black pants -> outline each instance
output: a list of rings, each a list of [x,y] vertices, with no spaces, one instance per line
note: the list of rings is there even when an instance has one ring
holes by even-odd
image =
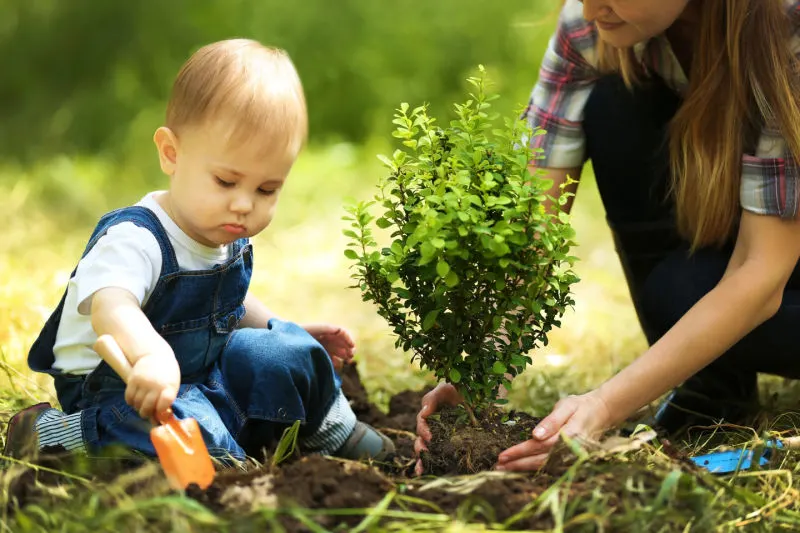
[[[599,190],[640,322],[650,345],[658,340],[698,301],[720,281],[732,253],[733,245],[720,249],[702,249],[689,256],[688,245],[677,234],[674,213],[674,201],[668,196],[669,166],[667,139],[667,125],[680,104],[680,99],[660,80],[650,81],[631,92],[617,75],[600,79],[586,106],[584,127],[587,137],[588,156],[592,161]],[[732,394],[748,394],[755,389],[757,373],[762,372],[800,379],[800,276],[797,268],[785,291],[783,302],[777,314],[751,332],[717,360],[690,379],[706,389],[716,389],[718,384]]]

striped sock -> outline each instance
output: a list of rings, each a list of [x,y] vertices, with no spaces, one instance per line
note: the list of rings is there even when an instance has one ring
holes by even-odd
[[[81,411],[68,415],[57,409],[48,409],[37,418],[35,428],[39,438],[39,449],[54,446],[61,446],[68,451],[87,452],[81,422]]]
[[[342,447],[356,426],[356,416],[344,394],[339,390],[338,395],[322,422],[318,430],[312,435],[302,440],[303,447],[308,451],[327,455],[331,455]]]

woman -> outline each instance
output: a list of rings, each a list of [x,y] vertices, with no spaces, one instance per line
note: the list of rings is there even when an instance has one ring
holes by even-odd
[[[633,301],[651,347],[630,365],[591,392],[561,400],[533,431],[532,438],[499,454],[498,470],[529,470],[541,467],[560,434],[597,437],[677,385],[653,421],[666,432],[716,420],[739,421],[757,407],[757,372],[800,378],[800,276],[793,275],[800,256],[800,225],[797,221],[800,143],[799,71],[794,52],[800,50],[800,2],[777,0],[566,0],[526,114],[532,125],[547,130],[549,135],[533,137],[545,158],[535,164],[554,180],[554,192],[568,175],[577,177],[585,160],[591,158],[602,199]],[[425,420],[440,405],[458,402],[454,387],[442,383],[424,398],[418,420],[418,451],[431,436]]]

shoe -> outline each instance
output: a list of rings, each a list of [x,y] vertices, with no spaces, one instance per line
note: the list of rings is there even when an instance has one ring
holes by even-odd
[[[711,373],[701,371],[672,392],[658,408],[654,416],[646,423],[655,429],[667,435],[675,435],[693,426],[707,426],[722,422],[740,424],[756,413],[759,408],[757,383],[755,374],[722,377]]]
[[[361,421],[357,421],[354,429],[341,448],[332,455],[346,459],[357,460],[362,460],[367,459],[378,462],[385,462],[389,461],[394,457],[396,450],[393,442],[386,436],[371,426]]]
[[[38,418],[42,413],[52,408],[49,403],[44,402],[26,408],[15,414],[9,421],[7,427],[5,445],[3,451],[3,456],[18,459],[30,458],[37,455],[39,450],[39,440],[35,425]]]

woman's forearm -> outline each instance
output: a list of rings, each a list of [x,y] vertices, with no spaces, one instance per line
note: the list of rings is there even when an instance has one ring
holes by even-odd
[[[578,167],[569,169],[547,168],[539,168],[534,165],[530,165],[529,172],[533,175],[539,174],[541,179],[552,180],[552,185],[546,194],[557,201],[562,193],[562,186],[564,186],[567,193],[575,194],[577,190],[578,181],[581,175],[582,167]],[[567,200],[562,209],[568,213],[570,212],[573,204],[574,196],[570,196]],[[545,210],[552,212],[557,212],[556,206],[548,199],[545,203]],[[575,182],[568,185],[564,185],[569,177]]]
[[[783,287],[759,275],[758,265],[754,263],[740,266],[724,277],[717,286],[692,307],[666,334],[646,352],[631,364],[601,386],[597,391],[616,418],[613,423],[619,423],[643,406],[656,399],[713,361],[777,311]]]

